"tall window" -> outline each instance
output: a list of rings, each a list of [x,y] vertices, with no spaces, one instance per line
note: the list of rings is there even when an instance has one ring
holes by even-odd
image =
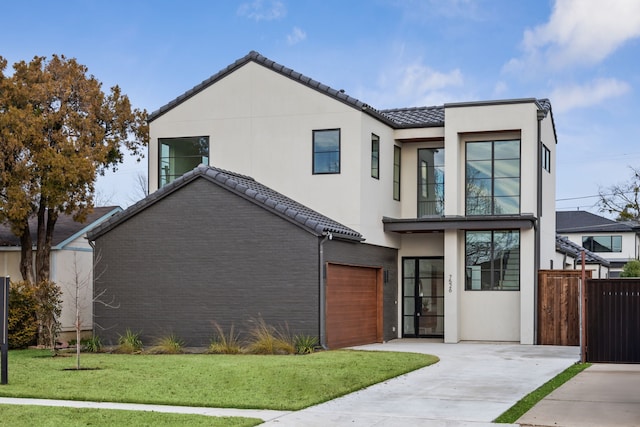
[[[371,134],[371,176],[374,178],[379,179],[379,163],[380,143],[380,137],[374,134]]]
[[[541,159],[542,161],[542,168],[548,172],[551,172],[551,153],[549,149],[546,145],[543,144],[542,147]]]
[[[199,136],[197,137],[165,138],[159,138],[159,186],[161,187],[181,176],[185,173],[192,170],[200,164],[209,164],[209,136]]]
[[[444,148],[437,149],[418,149],[418,217],[430,215],[444,215]]]
[[[330,129],[328,130],[313,130],[313,174],[340,174],[340,129]]]
[[[466,142],[466,215],[497,215],[516,214],[520,213],[520,140]]]
[[[592,252],[622,252],[622,236],[604,236],[582,236],[582,246],[586,249]]]
[[[401,148],[398,146],[394,146],[394,156],[393,179],[393,199],[399,201],[400,199],[400,184],[401,162]]]
[[[516,230],[507,230],[505,231],[467,231],[465,248],[466,262],[466,290],[520,290],[520,233]]]

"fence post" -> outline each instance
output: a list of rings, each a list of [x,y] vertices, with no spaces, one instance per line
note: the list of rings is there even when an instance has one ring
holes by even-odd
[[[586,364],[586,346],[587,348],[586,335],[587,337],[586,330],[587,326],[586,319],[586,281],[585,258],[585,251],[582,249],[581,254],[582,271],[580,287],[580,303],[581,307],[580,312],[580,321],[581,329],[580,333],[581,351],[581,362]]]
[[[0,322],[2,323],[0,334],[1,338],[0,349],[1,354],[0,357],[0,384],[4,385],[8,383],[8,311],[9,289],[9,285],[10,281],[9,277],[3,277],[1,281],[2,282],[1,291],[2,296],[0,296],[0,314],[1,318]]]

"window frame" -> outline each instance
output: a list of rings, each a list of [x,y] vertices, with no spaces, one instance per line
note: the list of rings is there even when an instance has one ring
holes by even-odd
[[[542,146],[542,153],[541,158],[542,164],[542,168],[548,172],[551,173],[551,152],[549,148],[543,143]]]
[[[371,177],[375,179],[380,179],[380,137],[374,133],[371,133]]]
[[[465,216],[490,216],[513,215],[521,213],[522,197],[522,143],[521,138],[508,138],[504,139],[480,140],[469,140],[465,141]],[[469,192],[471,180],[469,174],[470,166],[474,164],[490,162],[490,171],[491,175],[487,178],[473,178],[479,180],[489,181],[490,187],[490,196],[476,196],[475,200],[480,201],[484,200],[490,202],[490,211],[477,213],[470,211],[470,192]],[[518,158],[501,157],[496,158],[496,147],[497,143],[508,143],[506,142],[518,143]],[[491,155],[487,158],[473,159],[469,160],[469,149],[474,144],[484,144],[491,144]],[[517,194],[503,196],[497,195],[496,184],[500,182],[508,184],[508,180],[517,180],[518,185]],[[496,163],[509,163],[517,160],[518,164],[518,176],[499,176],[505,173],[496,167]],[[497,202],[502,199],[508,199],[517,200],[517,212],[507,212],[501,213],[497,212]],[[477,188],[482,189],[483,187],[478,185]],[[474,168],[479,171],[479,168]]]
[[[506,229],[504,230],[481,230],[465,231],[465,291],[521,291],[521,286],[522,259],[521,254],[521,234],[519,229]],[[501,281],[496,279],[496,275],[503,277],[510,270],[506,269],[502,270],[494,268],[499,259],[495,258],[498,247],[496,247],[496,233],[511,234],[517,236],[517,246],[508,250],[516,250],[518,255],[517,270],[517,287],[503,287],[497,283]],[[491,237],[490,242],[490,254],[488,254],[490,266],[489,270],[482,270],[482,264],[475,264],[469,265],[469,249],[470,245],[469,236],[473,234],[480,234],[483,233],[490,233]],[[469,275],[469,270],[475,266],[480,266],[480,288],[474,288],[473,272]],[[483,273],[490,278],[489,288],[483,288]]]
[[[396,202],[401,200],[401,147],[394,144],[393,172],[393,198]]]
[[[329,129],[318,129],[312,131],[312,171],[313,175],[322,175],[341,174],[341,128],[331,128]],[[328,133],[331,132],[337,132],[337,149],[330,151],[317,151],[316,148],[317,141],[316,140],[316,135],[323,133]],[[337,170],[331,170],[330,166],[327,170],[319,170],[319,165],[317,161],[316,155],[323,153],[337,153]]]
[[[444,193],[445,178],[444,173],[444,159],[445,151],[444,147],[430,148],[417,148],[417,192],[416,196],[417,206],[417,216],[418,218],[430,215],[444,215],[445,196]],[[443,160],[442,164],[436,164],[435,159],[432,165],[422,159],[421,151],[441,151],[443,156]],[[431,203],[435,205],[434,214],[427,214],[421,211],[421,206],[426,203]],[[428,178],[423,184],[423,168],[429,176],[428,170],[433,170],[434,181],[429,184]],[[435,195],[441,191],[441,198],[434,197],[434,200],[422,199],[428,197],[428,189],[433,189]],[[442,169],[442,182],[438,182],[436,171]],[[436,153],[434,153],[434,160]],[[425,195],[425,189],[427,192]]]
[[[597,253],[622,253],[622,235],[586,235],[582,237],[582,247],[592,252]],[[609,239],[609,251],[596,250],[595,244],[598,240],[602,240],[603,237]],[[617,247],[614,243],[614,238],[620,243]],[[591,240],[590,244],[585,241]],[[600,245],[605,246],[600,243]]]
[[[200,164],[206,163],[208,165],[210,164],[211,140],[209,135],[197,135],[199,136],[173,137],[165,137],[157,138],[158,156],[158,166],[157,177],[158,189],[170,183],[192,169],[186,170],[181,173],[175,173],[175,164],[174,167],[173,173],[166,173],[165,174],[163,183],[163,172],[166,166],[171,171],[171,160],[166,159],[179,159],[198,158],[201,160],[193,167],[197,167]],[[205,157],[202,152],[198,155],[182,156],[171,156],[167,157],[163,156],[163,145],[169,146],[168,141],[178,142],[179,141],[191,141],[192,145],[195,142],[202,143],[203,138],[206,142],[207,152]],[[168,162],[170,165],[163,165],[163,162]]]

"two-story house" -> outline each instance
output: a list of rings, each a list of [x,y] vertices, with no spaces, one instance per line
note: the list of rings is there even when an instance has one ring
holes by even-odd
[[[616,221],[596,215],[586,211],[557,211],[556,216],[556,225],[558,234],[563,236],[575,244],[580,246],[606,260],[610,263],[609,277],[619,277],[624,265],[630,260],[639,259],[640,255],[640,224],[632,221]]]
[[[454,103],[430,107],[381,110],[279,64],[253,51],[150,115],[149,182],[151,196],[91,234],[104,259],[119,266],[101,277],[102,286],[138,306],[138,320],[133,307],[116,315],[95,306],[98,317],[111,318],[113,329],[124,328],[123,317],[150,330],[163,323],[147,311],[172,291],[161,274],[148,275],[146,271],[180,267],[179,259],[196,258],[209,283],[171,283],[175,288],[215,286],[220,299],[241,289],[247,300],[274,276],[290,296],[298,288],[280,275],[288,268],[297,282],[306,280],[297,274],[296,253],[287,250],[289,231],[246,246],[242,244],[267,231],[259,226],[274,191],[284,197],[280,214],[295,203],[356,234],[358,240],[333,253],[330,226],[319,230],[313,256],[325,264],[306,270],[314,283],[295,304],[278,306],[284,296],[273,283],[271,298],[261,293],[262,314],[275,305],[285,312],[303,306],[311,321],[307,330],[323,338],[335,316],[347,316],[348,308],[337,308],[336,302],[363,295],[366,287],[349,289],[359,282],[359,269],[373,268],[372,319],[378,326],[377,340],[399,337],[443,337],[445,342],[468,340],[509,341],[534,344],[537,270],[550,267],[555,256],[555,162],[556,136],[550,102],[544,98]],[[207,297],[195,295],[174,310],[205,313],[220,322],[220,309],[207,311]],[[215,186],[216,204],[203,208],[199,218],[192,215],[209,196],[211,185],[202,184],[201,193],[191,191],[205,176]],[[261,219],[243,219],[243,211],[234,204],[237,198],[249,199]],[[233,299],[224,302],[231,312],[243,312],[243,306]],[[358,334],[360,320],[337,327]],[[144,299],[138,297],[141,288],[164,290],[158,295],[146,293]],[[135,238],[139,251],[125,251]],[[229,269],[238,273],[222,282]],[[192,240],[194,236],[203,236],[207,244]],[[279,261],[272,259],[274,251],[283,253]],[[244,249],[232,257],[236,244]],[[332,293],[338,288],[346,292],[338,296]],[[183,213],[189,224],[179,224]],[[332,256],[332,266],[322,256]],[[125,228],[139,219],[136,228]],[[211,320],[193,317],[192,322]],[[200,163],[214,168],[197,168]],[[270,246],[264,240],[279,241]]]

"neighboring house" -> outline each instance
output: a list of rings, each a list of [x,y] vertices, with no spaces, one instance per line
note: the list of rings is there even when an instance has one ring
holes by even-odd
[[[533,345],[535,336],[537,270],[550,268],[555,258],[555,166],[556,134],[549,100],[525,99],[455,103],[429,107],[380,110],[272,61],[255,52],[250,53],[150,115],[149,181],[151,201],[157,191],[203,163],[254,178],[258,182],[358,233],[365,241],[345,246],[356,253],[377,249],[394,253],[394,267],[387,266],[378,256],[359,257],[351,263],[339,259],[336,263],[365,268],[384,268],[385,290],[391,289],[395,297],[377,309],[376,322],[382,325],[382,337],[443,337],[446,342],[465,340],[514,341]],[[195,310],[192,304],[171,305],[171,297],[162,295],[168,286],[184,286],[182,261],[194,258],[219,270],[232,269],[265,276],[286,274],[297,262],[284,240],[279,246],[285,261],[267,269],[262,259],[271,249],[258,246],[245,247],[244,261],[223,262],[211,255],[233,249],[237,243],[227,241],[227,234],[234,231],[240,243],[249,231],[259,229],[257,222],[231,218],[220,225],[204,208],[196,218],[191,215],[191,199],[179,208],[163,200],[134,215],[125,210],[128,220],[96,238],[97,247],[106,241],[103,256],[114,249],[131,253],[117,269],[108,269],[101,279],[105,288],[115,289],[118,283],[128,283],[130,288],[119,295],[121,302],[133,298],[142,308],[137,317],[124,319],[113,329],[123,333],[125,328],[154,329],[160,317]],[[307,298],[319,308],[307,311],[314,325],[310,332],[321,336],[330,317],[321,315],[331,308],[316,297],[331,284],[313,268],[306,271],[317,284]],[[172,254],[172,262],[161,263],[150,254],[151,244],[182,221],[197,225],[207,244],[189,232],[166,239],[167,252]],[[235,282],[221,282],[214,273],[206,282],[197,277],[191,286],[220,286],[222,295],[234,291]],[[230,299],[230,307],[239,317],[253,313]],[[215,319],[224,320],[221,312],[193,320],[193,326]],[[127,233],[117,232],[131,220],[139,224]],[[193,304],[212,305],[205,292]],[[151,314],[155,304],[172,309]],[[111,242],[112,233],[118,233],[118,240]],[[217,232],[226,239],[216,240]],[[252,292],[243,293],[249,301]],[[282,287],[295,285],[284,281]],[[178,214],[188,214],[184,221]]]
[[[588,250],[609,261],[610,265],[609,277],[619,277],[623,267],[629,260],[639,259],[640,251],[640,224],[632,221],[618,222],[584,211],[558,211],[556,215],[556,221],[557,233],[566,237],[574,243]]]
[[[609,278],[610,270],[610,262],[603,258],[562,236],[557,235],[556,240],[556,249],[557,255],[554,266],[556,269],[573,270],[582,270],[582,253],[584,252],[584,258],[585,270],[591,270],[591,278]]]
[[[74,221],[72,216],[63,214],[59,216],[53,233],[50,264],[51,268],[50,279],[58,285],[62,291],[61,333],[60,338],[64,340],[74,338],[75,334],[70,333],[75,331],[76,309],[76,287],[79,292],[77,306],[81,308],[81,316],[82,330],[91,331],[93,326],[92,319],[93,307],[92,300],[93,278],[93,251],[86,237],[86,233],[116,213],[123,210],[119,207],[111,207],[96,207],[87,217],[86,221],[82,223]],[[0,228],[0,276],[9,276],[12,282],[20,282],[22,278],[19,267],[21,250],[19,238],[14,235],[8,225],[2,224]],[[35,218],[29,221],[33,241],[36,241],[37,231],[37,222]]]

